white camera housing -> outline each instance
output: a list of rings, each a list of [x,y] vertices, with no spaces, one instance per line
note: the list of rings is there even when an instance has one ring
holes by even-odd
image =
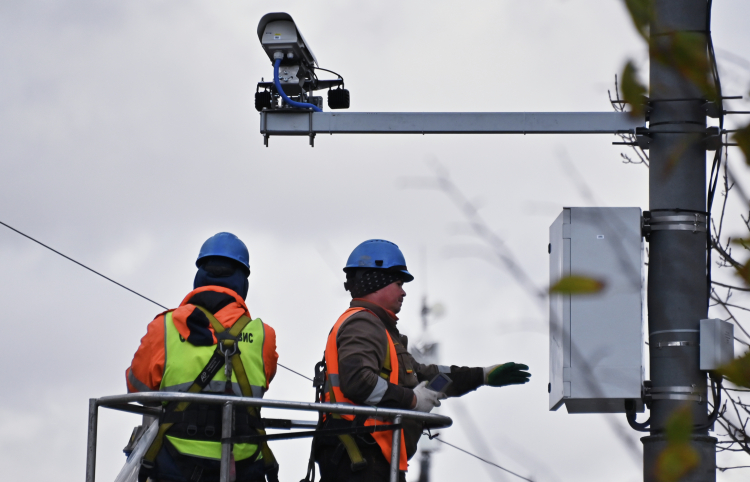
[[[257,31],[260,42],[272,63],[274,62],[278,51],[283,55],[281,65],[301,64],[306,72],[314,66],[318,66],[317,60],[308,44],[296,26],[295,22],[289,14],[281,12],[265,14],[260,20]]]

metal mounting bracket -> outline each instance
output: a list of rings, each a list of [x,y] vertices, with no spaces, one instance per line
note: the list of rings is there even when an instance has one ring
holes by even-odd
[[[702,402],[704,401],[700,390],[694,386],[666,386],[662,387],[652,387],[648,390],[648,394],[651,400],[680,400]]]
[[[649,346],[659,349],[661,348],[674,347],[695,346],[699,346],[698,342],[690,341],[671,341],[667,342],[658,342]]]
[[[694,233],[707,233],[707,215],[695,212],[687,214],[672,214],[666,215],[660,214],[656,215],[646,210],[642,219],[642,233],[646,238],[647,242],[650,238],[650,234],[655,231],[688,231]]]
[[[705,146],[707,151],[715,151],[721,148],[722,142],[722,133],[719,127],[712,126],[707,128],[706,133]]]
[[[636,145],[644,151],[649,149],[649,146],[652,139],[650,135],[650,130],[646,127],[638,127],[635,129],[636,139]]]

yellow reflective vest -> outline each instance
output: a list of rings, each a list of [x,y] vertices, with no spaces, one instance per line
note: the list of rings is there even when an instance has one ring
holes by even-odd
[[[172,320],[172,312],[168,312],[164,317],[165,329],[165,365],[160,391],[186,392],[209,361],[216,349],[216,345],[206,346],[195,346],[184,339],[179,333]],[[261,398],[267,388],[263,359],[264,323],[258,318],[248,323],[238,337],[240,357],[252,390],[252,397]],[[181,454],[198,457],[221,460],[221,441],[198,440],[176,437],[167,434],[166,437]],[[233,447],[234,461],[240,461],[255,455],[259,447],[254,444],[237,443]],[[226,385],[225,371],[222,367],[202,393],[213,392],[223,393]],[[242,396],[241,390],[236,378],[236,373],[232,371],[232,388],[235,395]]]

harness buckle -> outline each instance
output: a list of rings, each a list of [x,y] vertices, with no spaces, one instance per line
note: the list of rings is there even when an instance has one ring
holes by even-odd
[[[224,341],[221,341],[218,346],[220,352],[226,357],[230,357],[234,355],[238,352],[238,345],[236,342],[232,343],[227,346]]]
[[[231,357],[238,353],[238,344],[235,340],[228,348],[224,341],[221,341],[218,346],[219,350],[224,356],[225,360],[224,367],[224,371],[226,380],[225,387],[225,393],[233,393],[231,380],[232,378],[232,368]]]

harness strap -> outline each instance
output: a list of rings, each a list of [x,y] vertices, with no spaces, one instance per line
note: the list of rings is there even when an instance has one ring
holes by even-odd
[[[339,434],[338,438],[349,456],[351,463],[351,468],[353,472],[359,471],[366,467],[367,462],[362,455],[360,450],[352,434]],[[386,354],[383,365],[378,376],[389,381],[392,370],[391,355],[389,346],[386,346]],[[326,390],[328,391],[331,403],[337,403],[330,379],[326,381]],[[335,419],[344,420],[339,414],[331,413],[330,416]]]
[[[390,379],[390,375],[392,371],[390,348],[387,344],[386,347],[386,354],[384,362],[383,367],[381,367],[380,376],[387,381]]]
[[[338,434],[338,438],[345,449],[351,461],[351,468],[353,472],[356,472],[363,469],[367,466],[367,462],[364,458],[354,438],[351,434]],[[331,403],[336,403],[335,395],[329,378],[326,384],[329,394]],[[331,413],[332,418],[336,419],[343,420],[340,414],[336,413]]]
[[[201,372],[186,392],[193,393],[200,393],[208,384],[224,364],[225,358],[221,349],[222,345],[226,348],[234,345],[238,336],[252,319],[243,314],[217,344],[217,348]],[[175,423],[168,422],[160,425],[159,430],[154,440],[144,456],[143,460],[147,465],[152,466],[163,444],[163,440],[166,433]],[[210,312],[203,307],[197,306],[208,318],[217,334],[226,332],[224,328]],[[191,402],[180,402],[170,411],[175,412],[183,412],[188,408]],[[249,383],[243,366],[242,372],[245,383],[249,389]],[[233,358],[237,357],[240,365],[239,350],[233,355],[232,366],[236,365]],[[238,371],[238,381],[245,396],[244,390],[240,381]],[[171,311],[163,316],[171,315]]]
[[[240,356],[239,350],[231,357],[232,367],[236,374],[237,381],[243,396],[249,397],[253,396],[252,389]],[[263,456],[264,464],[267,470],[278,470],[278,464],[275,457],[266,440],[264,440],[260,447],[260,451]],[[229,330],[229,335],[233,338],[227,342],[235,343],[236,339],[251,319],[244,314]],[[224,332],[224,328],[214,315],[203,307],[197,306],[208,318],[218,336]],[[247,406],[247,410],[250,415],[257,418],[260,418],[260,410],[255,407]],[[255,428],[261,436],[265,436],[267,432],[262,428]],[[243,323],[239,330],[234,330],[239,323]]]

